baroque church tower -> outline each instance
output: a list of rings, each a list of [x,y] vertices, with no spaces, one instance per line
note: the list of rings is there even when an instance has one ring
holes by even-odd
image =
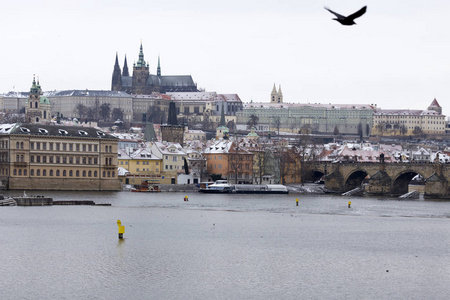
[[[281,90],[281,86],[280,84],[278,92],[274,83],[274,85],[271,94],[271,99],[270,103],[283,103],[283,95]]]
[[[50,102],[48,98],[42,95],[41,87],[39,84],[39,79],[37,83],[33,77],[32,87],[30,89],[29,97],[27,101],[25,106],[26,110],[25,112],[26,118],[26,122],[31,123],[41,123],[45,124],[51,121],[51,107]]]

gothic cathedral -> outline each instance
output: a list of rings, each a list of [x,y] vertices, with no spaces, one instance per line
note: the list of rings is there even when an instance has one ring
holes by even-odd
[[[160,93],[175,92],[198,92],[197,86],[190,75],[168,75],[162,76],[161,73],[160,58],[158,57],[157,75],[150,74],[149,67],[149,63],[144,60],[143,47],[141,42],[138,61],[133,64],[133,73],[131,77],[129,74],[126,56],[125,58],[122,72],[118,62],[118,54],[116,53],[115,63],[112,78],[111,91],[124,91],[131,94],[139,94],[148,95],[154,92]]]

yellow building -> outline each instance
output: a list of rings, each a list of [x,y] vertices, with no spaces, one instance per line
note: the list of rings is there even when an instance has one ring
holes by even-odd
[[[377,135],[407,135],[430,134],[445,134],[446,123],[445,119],[445,115],[442,115],[442,109],[435,98],[427,110],[411,110],[407,109],[397,110],[382,110],[380,109],[375,112],[373,116],[374,120],[373,125],[372,134]]]
[[[3,124],[0,128],[0,176],[1,188],[16,190],[120,190],[121,186],[117,173],[117,149],[118,139],[95,128],[54,125],[30,124],[17,124]]]
[[[122,180],[124,184],[139,184],[145,180],[154,180],[161,183],[164,183],[161,175],[162,159],[155,156],[149,151],[145,149],[140,149],[130,154],[124,153],[126,152],[119,148],[118,159],[118,165],[125,169],[129,172]]]
[[[163,178],[163,183],[177,184],[178,173],[184,173],[184,161],[187,157],[187,155],[182,149],[181,145],[177,143],[161,142],[155,142],[151,144],[151,152],[162,159],[162,165],[161,174]]]

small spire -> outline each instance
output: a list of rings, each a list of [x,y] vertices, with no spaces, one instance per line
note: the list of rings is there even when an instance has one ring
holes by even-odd
[[[119,66],[118,59],[118,52],[116,52],[115,66]]]
[[[157,72],[157,76],[160,77],[161,77],[161,72],[160,61],[160,57],[158,53],[158,61]]]
[[[222,106],[221,115],[220,124],[218,125],[222,126],[226,126],[225,116],[224,111],[224,105],[222,101]]]

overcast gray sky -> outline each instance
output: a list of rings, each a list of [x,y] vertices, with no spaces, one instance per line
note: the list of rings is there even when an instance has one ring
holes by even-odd
[[[125,53],[130,67],[138,58],[139,46],[142,39],[145,58],[150,64],[150,72],[156,75],[157,57],[161,56],[162,75],[180,75],[191,74],[200,88],[221,93],[237,93],[243,101],[267,102],[274,83],[282,88],[285,102],[312,103],[373,103],[382,108],[426,109],[435,97],[442,106],[445,114],[450,116],[450,1],[440,0],[421,1],[353,0],[348,1],[328,0],[321,1],[303,0],[231,0],[223,1],[201,0],[105,1],[86,0],[72,1],[51,0],[29,1],[17,0],[2,4],[0,23],[2,35],[0,79],[0,92],[29,90],[34,73],[38,75],[43,90],[84,89],[109,90],[116,51],[122,68]],[[353,13],[364,5],[368,6],[367,13],[356,21],[357,25],[346,27],[332,20],[333,16],[322,7],[326,6],[344,15]]]

